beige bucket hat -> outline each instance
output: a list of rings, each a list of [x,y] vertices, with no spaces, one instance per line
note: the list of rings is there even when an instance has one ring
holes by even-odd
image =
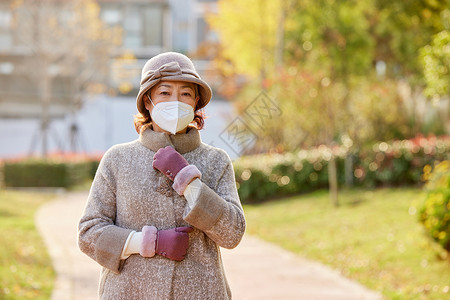
[[[174,52],[167,52],[158,55],[148,60],[142,70],[140,88],[137,98],[137,107],[139,112],[143,113],[147,112],[143,99],[143,96],[154,86],[161,81],[183,81],[197,84],[199,88],[199,96],[200,98],[195,109],[197,110],[206,106],[209,102],[212,96],[212,91],[209,85],[204,81],[200,77],[196,71],[192,61],[186,56],[182,54]]]

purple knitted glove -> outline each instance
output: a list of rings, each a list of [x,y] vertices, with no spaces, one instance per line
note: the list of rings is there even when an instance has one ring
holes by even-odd
[[[162,230],[158,231],[156,241],[156,253],[170,259],[177,261],[182,261],[186,255],[189,244],[189,234],[193,229],[192,227],[178,227],[172,229],[166,230]]]
[[[179,172],[180,170],[189,165],[185,158],[179,154],[175,149],[170,146],[168,146],[159,149],[155,154],[153,158],[152,167],[160,171],[173,181],[175,177]]]
[[[191,165],[186,161],[182,155],[177,152],[174,148],[169,146],[159,149],[155,154],[153,160],[152,166],[156,169],[160,171],[173,181],[174,181],[173,188],[179,195],[183,195],[186,188],[191,181],[196,178],[201,178],[201,173],[195,165]]]

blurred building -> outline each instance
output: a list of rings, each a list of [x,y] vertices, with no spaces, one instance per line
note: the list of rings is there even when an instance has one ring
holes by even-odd
[[[109,27],[121,27],[121,44],[108,52],[110,62],[106,83],[108,90],[117,90],[121,94],[136,95],[140,79],[140,71],[145,61],[155,55],[165,51],[177,51],[195,56],[195,64],[202,75],[207,76],[210,65],[207,55],[197,53],[200,45],[217,41],[217,35],[209,29],[206,22],[207,14],[217,10],[216,0],[131,0],[127,1],[111,0],[97,0],[100,7],[100,18]],[[23,9],[11,9],[16,1],[0,1],[0,118],[42,118],[43,110],[51,118],[64,117],[68,111],[81,106],[80,94],[81,84],[74,85],[77,80],[74,76],[83,71],[67,72],[74,67],[69,60],[65,65],[55,60],[46,65],[39,56],[40,47],[32,46],[30,42],[42,35],[37,29],[43,20],[36,20],[29,12],[30,8],[25,5]],[[41,6],[35,9],[43,8],[52,10],[59,20],[65,19],[70,12],[64,10],[65,1],[53,0],[33,1]],[[48,51],[62,51],[71,52],[67,49],[51,49]],[[48,102],[43,106],[43,98],[48,98]],[[19,20],[29,20],[24,22]]]
[[[199,45],[206,41],[216,40],[214,32],[209,31],[205,18],[209,12],[216,12],[217,8],[216,0],[131,0],[127,1],[107,0],[97,0],[101,6],[101,17],[103,21],[111,26],[120,25],[123,29],[123,41],[122,50],[132,50],[138,58],[145,58],[150,55],[154,55],[164,51],[172,50],[185,53],[195,52]]]
[[[202,45],[217,42],[218,38],[215,32],[210,30],[206,21],[208,13],[213,13],[217,11],[217,0],[156,0],[152,1],[140,0],[129,1],[99,0],[101,7],[101,18],[107,25],[123,27],[123,44],[115,56],[120,58],[124,56],[128,58],[128,54],[132,53],[136,59],[118,59],[113,66],[111,84],[122,93],[136,95],[140,80],[140,72],[145,62],[153,56],[166,51],[174,51],[184,53],[194,58],[195,64],[201,76],[208,76],[211,67],[208,56],[198,51]],[[134,88],[127,91],[126,86]],[[129,76],[133,73],[135,77]],[[121,86],[126,87],[121,90]]]

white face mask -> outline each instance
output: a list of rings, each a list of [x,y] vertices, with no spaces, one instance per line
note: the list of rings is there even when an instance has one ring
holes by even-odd
[[[178,101],[161,102],[154,105],[151,99],[149,98],[151,102],[154,107],[151,114],[152,121],[153,121],[162,129],[174,134],[179,131],[184,129],[191,123],[194,118],[194,111],[193,107],[185,103]]]

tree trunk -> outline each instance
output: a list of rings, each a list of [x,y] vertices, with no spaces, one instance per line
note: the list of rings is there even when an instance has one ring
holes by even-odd
[[[331,202],[335,207],[339,206],[338,197],[338,192],[337,171],[335,159],[333,154],[328,164],[328,174],[329,184],[330,198]]]
[[[48,65],[45,59],[43,59],[43,69],[41,80],[41,106],[42,110],[41,111],[41,127],[42,149],[42,156],[47,158],[48,154],[48,141],[50,118],[50,111],[49,113],[51,98],[51,78],[48,72]]]
[[[276,35],[277,35],[275,51],[275,66],[280,68],[283,64],[283,59],[284,41],[285,27],[286,11],[287,7],[282,6],[280,10],[280,16],[278,22],[277,31]]]
[[[350,152],[348,153],[347,153],[345,161],[345,182],[347,187],[352,187],[353,185],[353,156],[351,152]]]

